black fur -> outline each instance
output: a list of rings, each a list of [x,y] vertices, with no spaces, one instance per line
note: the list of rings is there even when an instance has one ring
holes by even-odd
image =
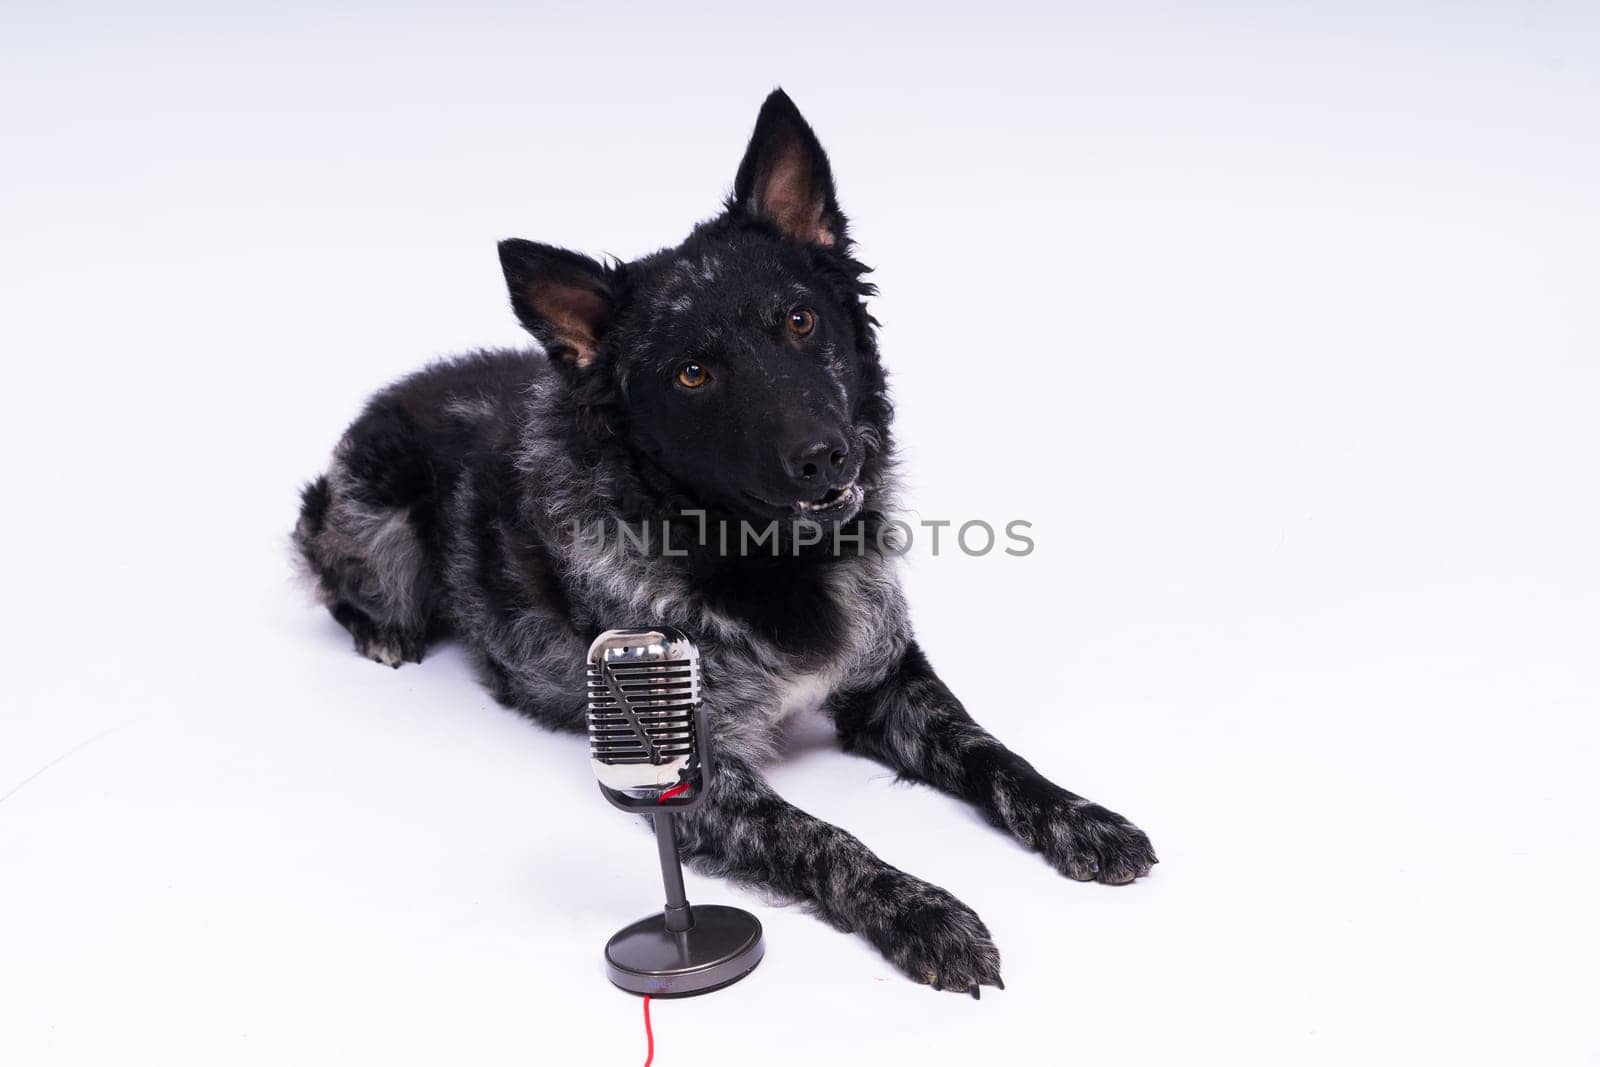
[[[584,652],[602,629],[667,623],[685,629],[700,647],[719,768],[705,804],[680,821],[684,852],[699,865],[806,902],[838,928],[858,931],[915,980],[972,993],[999,980],[999,957],[981,920],[947,892],[886,865],[853,836],[795,809],[773,793],[756,768],[774,752],[783,717],[808,703],[833,715],[844,746],[964,799],[1070,877],[1123,884],[1157,862],[1147,837],[1125,819],[1055,786],[980,728],[937,677],[913,639],[893,560],[878,537],[892,504],[891,410],[867,298],[866,268],[855,259],[825,153],[791,101],[779,90],[766,100],[725,210],[677,246],[629,263],[601,264],[576,253],[522,241],[503,241],[500,254],[517,315],[545,352],[485,351],[435,365],[380,392],[339,442],[329,472],[306,487],[295,540],[325,603],[364,655],[392,666],[420,661],[430,638],[453,632],[473,654],[497,698],[553,728],[584,728]],[[776,523],[778,554],[724,552],[714,533],[741,524]],[[618,523],[656,533],[646,552],[614,536]],[[807,543],[820,529],[856,531],[860,541]],[[614,534],[599,548],[580,534],[598,527]]]

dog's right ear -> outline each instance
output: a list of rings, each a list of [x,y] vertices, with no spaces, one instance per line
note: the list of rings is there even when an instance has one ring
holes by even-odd
[[[604,266],[586,256],[560,248],[517,239],[500,241],[499,254],[515,314],[523,326],[543,345],[551,358],[578,368],[590,367],[610,315],[612,302]]]
[[[787,237],[802,244],[833,247],[844,241],[845,219],[837,203],[829,161],[814,133],[790,97],[781,89],[775,89],[764,101],[745,154],[738,170],[729,207],[766,220]]]

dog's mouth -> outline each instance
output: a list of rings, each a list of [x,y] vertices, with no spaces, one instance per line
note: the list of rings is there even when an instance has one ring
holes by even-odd
[[[857,490],[857,484],[853,481],[844,486],[832,489],[816,500],[796,502],[795,507],[798,511],[811,513],[828,511],[838,507],[854,496]]]
[[[846,485],[828,490],[825,494],[815,499],[779,503],[747,491],[746,495],[769,510],[810,518],[831,518],[854,510],[859,507],[864,497],[864,491],[857,481],[851,481]]]

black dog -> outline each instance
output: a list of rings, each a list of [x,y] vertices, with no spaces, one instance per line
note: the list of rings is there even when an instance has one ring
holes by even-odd
[[[705,804],[680,822],[683,852],[699,866],[802,900],[840,929],[858,931],[914,980],[964,992],[1000,982],[998,954],[979,916],[948,893],[886,864],[850,834],[801,812],[774,794],[756,767],[775,750],[781,720],[799,707],[819,706],[833,718],[844,747],[962,798],[1073,879],[1129,883],[1157,862],[1147,837],[1125,819],[1054,785],[974,723],[916,646],[895,573],[890,527],[890,405],[866,298],[874,292],[852,250],[824,152],[791,100],[779,90],[766,99],[725,209],[677,246],[629,263],[605,265],[570,251],[513,239],[499,248],[514,311],[545,352],[485,351],[436,365],[379,393],[338,444],[329,472],[306,488],[295,538],[325,603],[364,655],[391,666],[420,661],[429,638],[452,633],[471,650],[498,699],[554,728],[583,729],[585,650],[604,628],[675,624],[699,645],[719,767]]]

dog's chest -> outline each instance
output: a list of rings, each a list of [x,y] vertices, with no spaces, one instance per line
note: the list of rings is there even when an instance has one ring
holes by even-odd
[[[817,671],[779,678],[774,703],[774,722],[781,722],[796,714],[815,710],[820,707],[836,687],[838,680],[837,673],[830,671]]]
[[[904,606],[898,588],[885,571],[864,562],[833,570],[805,606],[820,613],[799,625],[777,625],[774,632],[751,626],[748,621],[710,614],[719,635],[729,640],[719,648],[722,682],[745,700],[745,714],[774,726],[797,714],[819,708],[837,691],[876,685],[905,644]],[[783,641],[783,637],[796,633],[805,634],[805,641]]]

